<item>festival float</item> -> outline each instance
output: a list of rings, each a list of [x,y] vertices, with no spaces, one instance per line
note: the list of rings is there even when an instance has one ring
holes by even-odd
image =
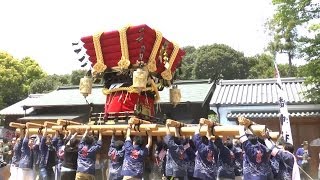
[[[48,122],[41,124],[29,123],[23,124],[15,123],[11,123],[10,126],[16,128],[18,132],[27,126],[31,134],[39,133],[46,126],[50,135],[58,131],[77,130],[79,134],[89,127],[93,131],[101,131],[103,135],[110,136],[115,131],[116,135],[124,135],[129,124],[134,126],[131,135],[137,135],[146,136],[148,131],[154,136],[166,136],[166,129],[164,123],[159,121],[159,118],[155,117],[155,106],[160,98],[159,92],[165,88],[170,88],[170,100],[174,107],[179,103],[181,97],[179,88],[175,84],[175,74],[177,69],[181,64],[185,52],[175,43],[166,39],[161,32],[151,28],[146,25],[139,25],[137,26],[126,26],[118,30],[107,32],[100,32],[93,35],[82,37],[80,42],[73,43],[74,51],[79,57],[78,60],[86,64],[87,58],[90,67],[85,77],[80,80],[79,92],[85,97],[91,95],[92,84],[99,79],[103,79],[104,87],[102,93],[106,96],[103,116],[98,119],[89,118],[88,123],[86,124],[60,119],[56,123]],[[198,121],[204,125],[200,133],[204,136],[209,128],[213,131],[215,136],[232,137],[237,138],[239,135],[239,125],[221,125],[210,120],[202,118]],[[192,136],[197,128],[197,124],[187,124],[171,119],[167,119],[166,122],[170,127],[170,131],[173,135],[177,127],[181,135],[186,136]],[[262,137],[267,130],[265,125],[256,124],[248,119],[240,116],[239,123],[250,127],[255,134]],[[269,132],[272,139],[278,139],[278,132]]]

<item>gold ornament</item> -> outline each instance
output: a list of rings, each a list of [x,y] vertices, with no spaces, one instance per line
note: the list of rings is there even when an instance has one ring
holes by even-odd
[[[98,72],[99,73],[104,72],[104,71],[107,67],[104,63],[104,62],[101,46],[100,42],[100,38],[102,34],[102,32],[100,32],[93,35],[93,42],[95,50],[97,62],[93,67],[94,71]]]
[[[79,88],[81,94],[85,97],[87,97],[90,93],[91,95],[93,80],[92,82],[92,78],[89,76],[84,76],[84,77],[80,79],[80,83]]]
[[[181,99],[181,93],[180,89],[178,89],[176,85],[171,88],[169,94],[170,92],[170,101],[173,105],[175,107],[180,103]]]
[[[135,88],[140,89],[145,89],[147,84],[148,76],[148,72],[140,68],[138,68],[135,72],[134,70],[133,77],[133,85],[131,85]]]

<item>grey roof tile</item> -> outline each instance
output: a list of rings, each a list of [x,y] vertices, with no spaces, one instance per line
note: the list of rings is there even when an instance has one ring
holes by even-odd
[[[216,104],[225,105],[234,105],[265,104],[276,104],[279,98],[275,77],[270,79],[254,79],[232,80],[221,80],[218,84],[213,94],[210,104],[214,107]],[[305,78],[282,78],[282,82],[284,91],[284,96],[287,100],[288,104],[308,103],[312,102],[308,99],[301,94],[312,86],[305,86],[303,83]]]
[[[31,108],[26,109],[26,111],[23,110],[23,106],[24,106],[29,103],[31,103],[35,101],[42,96],[44,95],[42,94],[29,94],[27,98],[12,105],[3,109],[0,111],[0,115],[19,115],[30,114],[35,109]]]
[[[241,116],[248,118],[275,118],[279,117],[280,114],[276,112],[250,112],[242,113],[236,112],[232,113],[232,112],[227,114],[227,118],[237,118]],[[289,112],[289,116],[292,117],[320,117],[320,112],[318,111],[299,111],[297,112]]]

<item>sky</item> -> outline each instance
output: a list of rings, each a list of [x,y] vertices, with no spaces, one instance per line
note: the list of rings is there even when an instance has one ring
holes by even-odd
[[[57,0],[53,1],[33,0],[12,0],[8,1],[2,1],[0,13],[1,20],[0,33],[0,50],[6,51],[18,59],[28,56],[37,61],[46,73],[51,74],[69,74],[73,70],[80,69],[80,63],[77,59],[70,43],[78,41],[81,37],[91,35],[97,32],[115,30],[129,24],[134,25],[145,24],[162,32],[163,36],[169,40],[177,43],[181,46],[193,45],[197,47],[215,43],[221,43],[226,44],[237,50],[242,52],[247,56],[252,56],[263,52],[267,45],[269,38],[265,30],[264,23],[273,15],[273,8],[270,0],[186,0],[182,1],[176,0],[163,0],[159,1],[147,0],[116,0],[110,1],[104,0],[93,0],[89,1],[79,0]]]

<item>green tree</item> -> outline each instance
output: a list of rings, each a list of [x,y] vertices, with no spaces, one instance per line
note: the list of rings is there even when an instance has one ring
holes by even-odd
[[[30,93],[47,93],[56,89],[60,86],[65,86],[70,85],[70,75],[66,74],[67,75],[61,75],[53,74],[37,80],[33,81],[30,85]]]
[[[303,45],[301,49],[301,54],[308,62],[307,64],[302,67],[299,71],[299,75],[305,77],[306,77],[306,79],[305,83],[311,87],[307,92],[305,92],[306,96],[316,102],[320,103],[320,50],[320,23],[311,26],[309,31],[313,32],[314,36],[312,37],[303,37],[302,39]]]
[[[197,49],[193,46],[185,46],[187,47],[183,47],[183,49],[185,52],[186,53],[182,60],[182,62],[181,66],[178,71],[178,75],[177,73],[176,78],[177,79],[185,80],[194,79],[194,69],[196,56],[195,58],[196,50]]]
[[[214,81],[220,79],[243,79],[248,77],[249,73],[249,61],[245,58],[243,53],[237,51],[226,45],[220,44],[214,44],[212,45],[202,46],[195,51],[195,59],[194,57],[195,64],[194,71],[194,75],[196,79],[203,79],[210,78]]]
[[[26,57],[21,60],[21,64],[23,65],[24,69],[23,75],[24,79],[24,84],[27,92],[28,90],[29,92],[30,84],[35,80],[40,79],[45,77],[46,75],[46,74],[41,68],[37,62],[29,57]]]
[[[24,72],[24,68],[22,64],[16,59],[12,56],[6,52],[1,52],[0,50],[0,88],[1,86],[0,93],[0,98],[1,96],[3,106],[6,106],[11,105],[15,103],[20,100],[27,95],[27,92],[24,86],[24,78],[23,74]]]
[[[254,79],[252,78],[257,78],[261,79],[266,78],[271,78],[275,76],[275,70],[274,65],[273,58],[271,55],[263,54],[259,54],[248,58],[249,64],[250,62],[249,78]]]
[[[293,75],[293,70],[292,60],[297,56],[297,52],[299,45],[299,37],[298,28],[301,28],[312,19],[318,15],[319,9],[320,7],[311,0],[273,0],[272,2],[276,9],[272,19],[267,22],[267,26],[271,33],[273,39],[269,46],[269,50],[273,53],[283,53],[287,54],[288,58],[289,67],[289,75]]]
[[[70,83],[73,85],[79,85],[80,81],[81,78],[85,76],[84,75],[88,72],[85,70],[76,70],[72,71],[72,72],[70,76]]]

